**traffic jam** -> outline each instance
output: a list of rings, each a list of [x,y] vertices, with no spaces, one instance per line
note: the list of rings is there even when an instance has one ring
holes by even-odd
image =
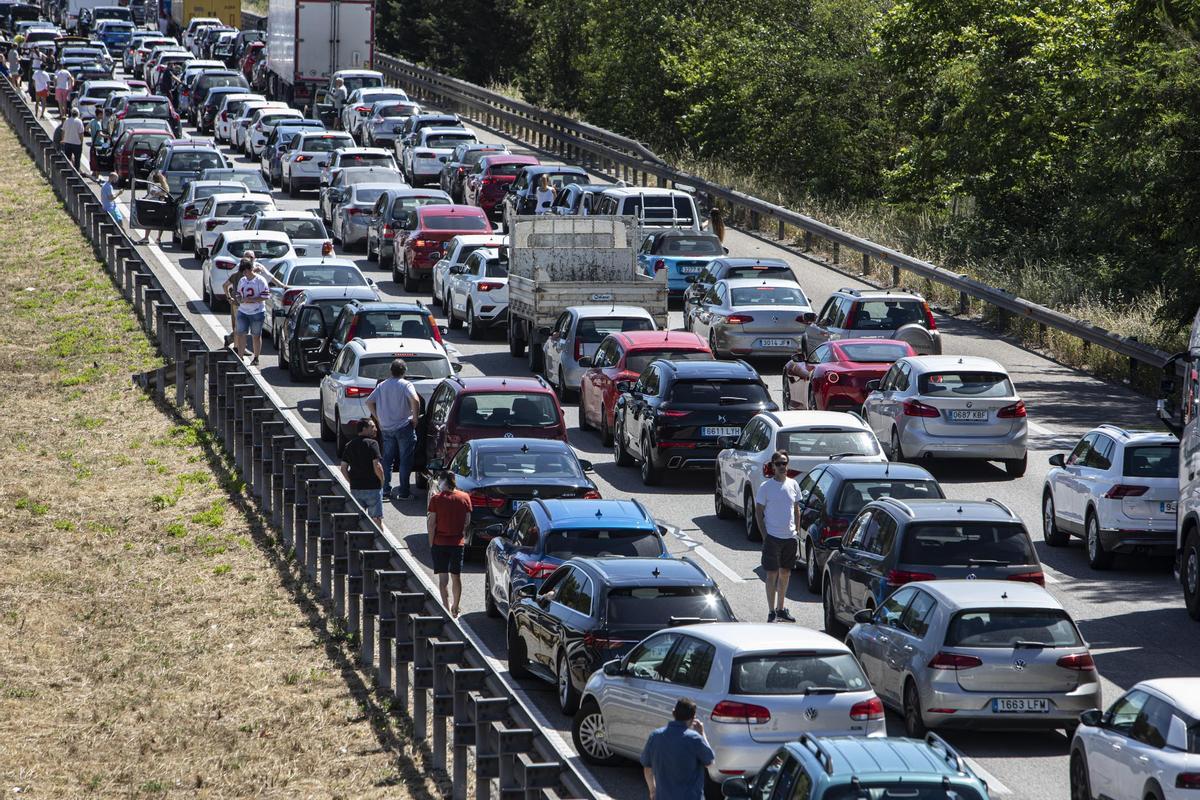
[[[95,5],[51,0],[51,6],[0,5],[9,78],[70,156],[113,215],[195,301],[190,305],[272,384],[336,465],[375,435],[383,467],[381,508],[363,508],[406,541],[424,569],[445,577],[445,555],[433,540],[433,498],[452,489],[469,498],[458,565],[441,596],[611,796],[638,796],[655,782],[658,733],[677,724],[702,744],[696,791],[657,783],[657,796],[770,800],[1031,797],[1170,799],[1200,790],[1200,682],[1144,662],[1137,677],[1106,678],[1062,564],[1108,586],[1128,563],[1152,575],[1158,605],[1183,606],[1166,562],[1178,556],[1179,439],[1165,431],[1094,420],[1052,437],[1029,416],[1037,408],[1008,359],[990,357],[916,291],[860,285],[727,227],[707,197],[680,189],[626,186],[473,127],[456,115],[422,105],[371,68],[371,4],[273,4],[262,30],[177,9]],[[389,381],[413,393],[402,427],[379,425],[394,396],[375,391]]]

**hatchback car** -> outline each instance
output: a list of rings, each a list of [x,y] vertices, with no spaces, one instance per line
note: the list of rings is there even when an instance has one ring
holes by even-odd
[[[557,318],[546,341],[542,344],[544,372],[555,386],[561,399],[566,401],[576,396],[587,368],[581,365],[581,359],[592,359],[607,335],[623,332],[655,331],[659,327],[650,312],[642,307],[609,305],[568,306]]]
[[[1114,425],[1101,425],[1084,435],[1069,455],[1052,455],[1043,491],[1043,531],[1046,544],[1057,547],[1066,545],[1072,536],[1083,536],[1089,565],[1096,570],[1111,567],[1115,553],[1148,553],[1172,555],[1176,539],[1176,511],[1179,494],[1179,440],[1170,433],[1128,431]]]
[[[395,258],[395,242],[403,240],[416,221],[415,210],[423,205],[447,204],[451,202],[449,195],[439,190],[392,187],[381,194],[371,211],[368,221],[366,249],[368,261],[378,261],[382,269],[391,269]],[[438,303],[438,297],[435,293],[434,302]]]
[[[274,232],[237,230],[220,232],[211,247],[202,265],[202,293],[204,301],[214,310],[228,305],[222,289],[225,283],[234,272],[241,257],[248,251],[254,253],[258,264],[269,271],[279,260],[294,257],[294,253],[289,238],[284,234]]]
[[[427,205],[416,208],[414,224],[401,241],[395,241],[395,257],[392,267],[393,282],[402,283],[405,291],[414,292],[420,288],[420,284],[431,277],[433,268],[441,256],[444,244],[456,235],[465,234],[489,234],[493,232],[491,223],[481,209],[472,206],[454,205]]]
[[[181,133],[180,120],[169,98],[159,95],[144,95],[130,94],[122,97],[116,105],[114,113],[106,117],[105,124],[112,133],[117,123],[126,118],[135,119],[158,119],[167,122],[177,136]]]
[[[377,296],[371,287],[310,287],[300,294],[292,304],[275,340],[279,367],[287,370],[292,381],[296,382],[312,378],[320,374],[322,366],[332,366],[332,361],[325,346],[339,313],[346,304],[354,300],[370,302]]]
[[[249,191],[253,193],[271,194],[272,189],[257,169],[236,167],[223,167],[219,168],[209,168],[202,171],[199,178],[203,180],[234,181],[239,182],[246,186]]]
[[[469,254],[464,264],[451,265],[445,287],[445,310],[449,327],[455,329],[466,325],[468,336],[471,340],[481,340],[488,329],[507,323],[508,305],[508,261],[501,261],[499,249],[481,248]]]
[[[224,96],[213,123],[213,134],[216,141],[220,143],[229,143],[232,131],[232,127],[240,116],[242,110],[247,103],[258,102],[266,102],[265,97],[261,95],[248,92]]]
[[[194,236],[195,244],[195,258],[202,261],[218,234],[224,231],[246,229],[246,221],[255,214],[276,210],[273,198],[266,194],[252,194],[234,193],[230,194],[215,194],[204,200],[199,207]]]
[[[324,225],[313,211],[294,211],[264,210],[253,215],[246,221],[246,230],[267,230],[285,233],[292,241],[293,248],[298,256],[333,256],[333,243]]]
[[[1043,584],[1045,578],[1028,532],[1020,518],[998,500],[974,501],[883,497],[864,506],[840,541],[835,538],[826,541],[837,550],[828,557],[822,582],[822,599],[825,629],[833,636],[843,635],[859,610],[878,608],[897,587],[915,581],[961,578],[970,580],[986,578]]]
[[[747,355],[765,356],[790,353],[796,349],[804,315],[811,311],[809,300],[799,285],[790,281],[766,279],[719,279],[699,303],[688,308],[690,318],[686,328],[707,339],[714,354]]]
[[[464,533],[468,555],[482,555],[482,550],[499,530],[493,526],[504,525],[522,505],[534,499],[601,499],[595,483],[584,474],[592,469],[591,462],[581,461],[567,443],[556,440],[499,437],[465,442],[446,468],[455,475],[458,489],[470,495],[472,510]]]
[[[506,245],[508,241],[506,236],[487,234],[482,235],[461,235],[452,237],[444,244],[441,257],[434,266],[432,273],[432,304],[445,307],[448,301],[447,295],[452,277],[450,273],[451,267],[464,264],[471,253],[479,249],[495,249]]]
[[[95,116],[95,112],[107,99],[113,92],[130,90],[128,84],[123,81],[101,80],[83,82],[72,103],[72,107],[80,112],[80,118],[85,121],[91,120]]]
[[[250,117],[242,142],[244,154],[252,160],[259,159],[261,152],[272,129],[285,120],[298,120],[303,119],[303,114],[299,110],[283,107],[265,107],[257,110]]]
[[[351,187],[359,183],[384,184],[399,187],[405,186],[402,175],[394,167],[360,167],[342,168],[337,170],[328,184],[324,183],[324,177],[318,195],[318,212],[327,225],[331,225],[338,206],[344,201]]]
[[[717,516],[723,519],[732,518],[739,510],[745,521],[747,536],[752,542],[762,540],[755,513],[755,494],[764,480],[774,476],[771,458],[779,449],[789,453],[788,477],[800,478],[817,466],[831,462],[887,463],[887,459],[874,435],[859,417],[844,412],[773,411],[759,414],[749,421],[736,439],[728,438],[722,443],[728,445],[717,454],[714,501]]]
[[[357,183],[347,188],[332,216],[331,232],[335,241],[347,251],[361,247],[365,249],[368,232],[369,221],[375,204],[386,190],[404,188],[404,184],[392,183]]]
[[[273,185],[281,184],[282,178],[283,163],[294,143],[299,141],[298,137],[305,133],[321,133],[325,131],[324,124],[317,120],[303,119],[286,119],[273,126],[260,153],[259,167],[264,179]]]
[[[160,146],[152,168],[161,172],[166,179],[172,196],[177,197],[181,195],[186,182],[200,178],[205,170],[229,166],[226,158],[215,145],[191,140],[169,140]]]
[[[929,458],[1001,460],[1010,477],[1021,477],[1027,468],[1027,411],[1004,367],[992,359],[963,356],[918,356],[899,359],[878,383],[868,381],[866,388],[870,391],[863,406],[863,416],[894,460]]]
[[[279,260],[269,271],[278,282],[271,284],[268,296],[264,304],[266,315],[265,330],[274,336],[276,332],[275,322],[285,318],[291,305],[304,289],[311,287],[374,287],[374,281],[364,276],[352,259],[292,256]]]
[[[370,147],[379,147],[390,150],[394,148],[398,130],[402,129],[407,119],[421,112],[419,104],[409,101],[377,100],[372,106],[360,128],[360,137],[364,145]]]
[[[466,143],[475,143],[477,139],[474,134],[462,127],[445,128],[441,127],[430,127],[422,129],[415,134],[411,144],[404,146],[402,156],[402,167],[411,185],[418,186],[438,182],[443,165],[451,156],[456,146]]]
[[[110,154],[112,171],[116,171],[121,185],[132,185],[132,180],[146,178],[152,169],[158,149],[172,137],[165,130],[142,127],[140,122],[135,125],[122,131],[118,137],[114,139]],[[96,138],[101,140],[88,150],[102,151],[104,133],[99,133]],[[95,156],[100,157],[98,151]]]
[[[357,139],[362,139],[361,127],[368,118],[376,103],[385,101],[398,102],[407,102],[409,98],[405,92],[397,88],[379,87],[363,87],[350,92],[343,106],[341,114],[341,127]]]
[[[507,614],[524,585],[536,588],[569,558],[610,556],[664,559],[669,557],[666,543],[658,526],[644,505],[635,500],[534,499],[516,507],[513,515],[503,527],[494,531],[485,555],[485,606],[490,617]]]
[[[343,308],[331,331],[327,345],[328,355],[326,359],[332,361],[338,354],[343,346],[355,338],[373,339],[378,338],[390,338],[400,340],[419,338],[430,340],[443,348],[452,361],[458,361],[459,351],[444,340],[445,329],[439,326],[429,309],[419,302],[401,302],[397,301],[371,302],[352,301]]]
[[[856,613],[854,627],[846,638],[882,700],[903,715],[906,736],[921,737],[932,727],[955,727],[988,730],[1037,729],[1075,729],[1080,712],[1100,705],[1101,688],[1092,655],[1067,611],[1041,586],[994,580],[939,580],[908,584],[894,591],[878,608]]]
[[[301,190],[319,188],[321,171],[333,152],[341,148],[353,146],[353,140],[347,133],[334,131],[308,131],[299,136],[298,140],[294,139],[280,161],[280,180],[282,189],[291,197],[298,197]]]
[[[486,155],[478,160],[470,173],[463,182],[463,204],[480,206],[494,222],[500,221],[501,204],[508,187],[513,183],[517,174],[522,168],[541,163],[536,157],[501,153]]]
[[[444,164],[439,175],[439,187],[450,195],[453,202],[464,203],[465,182],[481,157],[492,154],[508,154],[509,150],[506,144],[469,142],[458,145]]]
[[[709,263],[727,252],[718,237],[713,234],[682,230],[669,229],[650,233],[645,237],[638,251],[638,262],[647,275],[651,276],[666,269],[669,295],[681,297],[689,285],[687,277],[699,275]]]
[[[921,355],[939,354],[943,351],[940,335],[930,307],[922,296],[902,290],[855,289],[842,288],[832,294],[818,313],[812,315],[802,340],[802,353],[810,353],[825,342],[838,339],[865,338],[895,339],[908,342]]]
[[[859,663],[844,644],[824,634],[801,627],[746,623],[728,624],[715,623],[666,628],[639,643],[624,659],[608,662],[588,680],[572,729],[581,756],[594,763],[611,763],[615,754],[638,758],[651,732],[670,721],[676,701],[683,696],[693,699],[716,759],[706,769],[707,784],[713,785],[730,776],[754,777],[780,746],[805,734],[885,737],[884,709]],[[605,733],[604,742],[597,742],[596,731]],[[601,744],[608,744],[609,755],[604,757]]]
[[[868,393],[866,386],[871,381],[880,379],[898,359],[917,354],[907,342],[882,339],[847,339],[823,344],[807,356],[801,351],[796,352],[782,370],[783,408],[795,409],[860,411]]]
[[[373,168],[397,170],[398,166],[393,154],[381,148],[369,148],[353,146],[338,148],[332,153],[322,166],[321,173],[320,186],[332,185],[340,170],[362,168]],[[403,184],[403,177],[396,181]]]
[[[753,278],[761,280],[784,280],[798,285],[798,281],[790,266],[784,260],[776,258],[738,258],[721,257],[712,260],[695,275],[690,274],[684,277],[688,285],[683,294],[683,318],[685,330],[690,323],[692,309],[700,305],[703,299],[719,280],[728,279]]]

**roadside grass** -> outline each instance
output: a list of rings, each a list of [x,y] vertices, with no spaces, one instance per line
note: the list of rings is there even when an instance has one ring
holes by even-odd
[[[270,544],[203,428],[160,407],[132,387],[130,374],[160,364],[150,343],[75,227],[8,127],[0,125],[0,336],[0,370],[8,387],[0,396],[0,684],[0,778],[5,794],[39,797],[430,797],[435,787],[403,733],[361,682],[343,637],[325,627],[314,600]]]

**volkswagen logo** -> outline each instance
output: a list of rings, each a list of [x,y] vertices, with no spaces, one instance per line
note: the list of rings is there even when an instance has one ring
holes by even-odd
[[[1018,671],[1022,671],[1025,669],[1026,663],[1023,659],[1014,659],[1013,666],[1014,670]]]
[[[966,579],[969,580],[973,580],[978,579],[976,575],[972,573],[970,573],[966,575]]]
[[[510,431],[505,433],[503,438],[514,438],[514,434]]]
[[[817,709],[812,707],[804,709],[804,716],[807,720],[811,721],[815,721],[818,717],[819,713]]]

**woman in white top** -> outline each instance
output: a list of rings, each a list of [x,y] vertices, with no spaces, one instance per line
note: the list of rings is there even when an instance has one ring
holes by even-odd
[[[552,208],[554,200],[556,195],[556,191],[547,174],[541,175],[539,185],[535,193],[535,214],[540,215],[549,214]]]

